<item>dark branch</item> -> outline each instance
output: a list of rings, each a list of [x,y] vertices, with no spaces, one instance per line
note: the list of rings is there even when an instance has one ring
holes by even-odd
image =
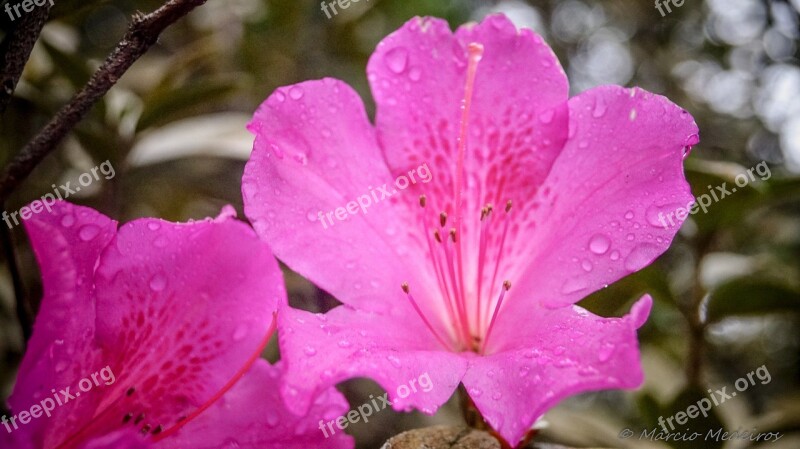
[[[74,127],[138,59],[154,44],[165,29],[200,5],[204,4],[207,0],[171,0],[155,11],[146,15],[139,14],[135,15],[127,33],[103,64],[93,75],[87,84],[57,114],[33,140],[29,142],[9,164],[0,176],[0,203],[4,202],[16,188],[48,154],[52,152],[62,140]]]
[[[4,253],[12,280],[13,290],[14,288],[16,314],[21,327],[25,343],[29,340],[32,334],[33,318],[34,314],[30,302],[26,301],[26,296],[14,249],[14,244],[11,230],[4,223],[0,223],[0,237],[2,244]],[[4,205],[0,205],[0,210],[5,210]]]
[[[4,113],[6,108],[10,101],[33,48],[49,16],[51,6],[50,2],[45,2],[45,4],[22,16],[9,33],[4,41],[0,50],[0,114]]]

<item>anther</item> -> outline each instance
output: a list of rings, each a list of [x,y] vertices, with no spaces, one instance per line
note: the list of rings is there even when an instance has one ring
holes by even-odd
[[[136,391],[134,387],[130,387],[126,392],[126,395],[130,397],[131,396],[136,392],[134,391]]]
[[[435,230],[434,232],[434,236],[435,240],[439,243],[443,243],[442,242],[441,236],[438,230]]]
[[[404,292],[404,293],[408,294],[410,290],[409,286],[407,282],[404,282],[401,286],[401,287]]]
[[[426,197],[425,195],[421,195],[419,198],[419,203],[422,208],[425,208],[426,206]]]
[[[457,232],[455,228],[451,228],[449,232],[449,234],[453,243],[457,243]]]
[[[123,424],[126,424],[130,422],[133,418],[133,417],[132,413],[127,413],[123,418]]]
[[[160,425],[154,429],[152,433],[153,435],[157,435],[159,434],[163,431],[163,427]]]
[[[507,281],[504,281],[503,286],[507,292],[509,289],[510,291],[511,285],[510,281],[506,280]]]
[[[137,425],[143,421],[145,417],[145,415],[144,413],[140,413],[137,417],[134,422],[134,425]]]
[[[508,200],[506,204],[505,211],[507,213],[511,210],[512,206],[512,201],[510,200]]]
[[[444,211],[440,215],[440,226],[443,227],[446,225],[448,216],[447,215]]]
[[[144,426],[141,431],[142,434],[145,435],[149,433],[150,433],[151,428],[152,427],[148,424]]]

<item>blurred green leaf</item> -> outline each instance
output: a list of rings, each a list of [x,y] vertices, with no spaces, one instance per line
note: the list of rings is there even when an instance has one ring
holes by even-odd
[[[213,79],[208,79],[166,92],[148,96],[145,100],[145,106],[138,124],[139,131],[155,126],[163,125],[172,121],[199,114],[197,109],[205,105],[210,105],[218,103],[232,94],[240,88],[238,81],[231,77],[221,77]]]
[[[710,298],[707,311],[709,322],[715,322],[730,316],[741,316],[790,311],[795,312],[800,312],[800,291],[777,280],[768,280],[751,277],[744,277],[727,282],[715,289]]]

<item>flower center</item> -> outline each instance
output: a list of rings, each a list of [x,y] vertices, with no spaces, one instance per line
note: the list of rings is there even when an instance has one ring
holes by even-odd
[[[444,346],[458,350],[469,350],[479,353],[484,352],[505,296],[511,285],[508,280],[497,285],[501,258],[509,230],[512,201],[507,201],[504,212],[496,213],[492,204],[486,204],[480,211],[477,240],[469,240],[478,244],[476,265],[466,266],[464,257],[463,194],[465,178],[464,168],[466,153],[467,137],[476,71],[483,54],[483,45],[471,42],[468,46],[468,64],[464,95],[460,107],[461,113],[459,131],[457,138],[457,157],[453,188],[455,211],[450,218],[446,212],[440,212],[437,218],[427,206],[425,194],[420,197],[419,205],[423,209],[422,220],[430,257],[446,316],[445,322],[430,321],[411,293],[408,283],[401,286],[412,306],[429,329]],[[474,282],[465,284],[465,273],[469,269],[474,275]]]

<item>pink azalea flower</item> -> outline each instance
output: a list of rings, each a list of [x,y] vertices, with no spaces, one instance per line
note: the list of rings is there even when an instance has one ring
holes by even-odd
[[[217,219],[178,224],[155,219],[138,219],[117,229],[117,222],[91,209],[58,202],[50,213],[43,211],[24,223],[42,272],[44,295],[32,338],[9,403],[14,416],[4,418],[0,431],[17,449],[64,449],[227,448],[236,443],[242,448],[305,448],[324,441],[315,421],[345,412],[347,404],[339,393],[328,389],[316,400],[306,418],[297,417],[287,411],[276,391],[282,370],[259,358],[274,331],[273,318],[277,303],[285,296],[282,274],[268,247],[243,223],[234,219],[235,211],[226,208]],[[328,447],[351,448],[353,443],[345,437],[326,442]]]
[[[692,200],[681,164],[686,152],[698,141],[698,130],[691,116],[665,98],[641,90],[610,86],[598,87],[569,99],[567,78],[550,48],[531,30],[517,30],[504,16],[496,15],[452,33],[444,20],[417,17],[379,43],[366,68],[377,108],[375,125],[370,124],[360,98],[349,86],[332,78],[280,88],[261,105],[249,127],[257,137],[243,180],[244,208],[258,234],[270,244],[279,259],[345,303],[322,316],[286,307],[279,315],[280,344],[287,371],[284,395],[291,407],[304,411],[317,393],[344,379],[367,375],[383,386],[398,411],[415,407],[432,414],[462,382],[486,421],[512,444],[520,441],[535,420],[564,397],[588,390],[637,387],[642,381],[636,330],[648,317],[652,299],[645,295],[624,318],[601,318],[573,304],[600,288],[648,265],[668,247],[679,226],[663,226],[658,217]],[[435,389],[411,394],[402,386],[427,371]],[[422,167],[430,170],[433,179],[414,183],[394,180]]]

